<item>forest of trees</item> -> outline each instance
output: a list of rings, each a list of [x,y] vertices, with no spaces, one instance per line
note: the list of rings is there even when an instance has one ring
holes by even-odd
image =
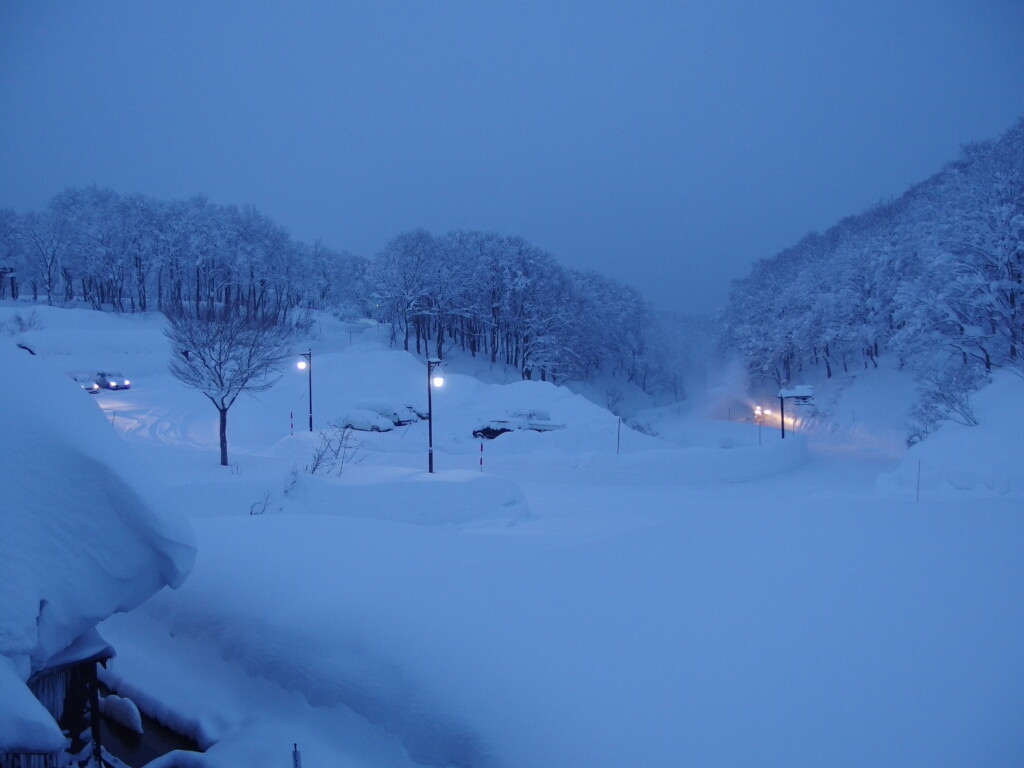
[[[205,306],[284,319],[294,310],[322,309],[346,317],[371,317],[391,325],[392,344],[417,353],[441,357],[454,346],[518,370],[523,378],[558,380],[585,379],[600,370],[649,390],[680,391],[677,364],[664,359],[671,343],[660,336],[649,304],[635,289],[595,273],[562,268],[553,257],[520,238],[465,230],[436,236],[421,230],[398,234],[372,260],[293,240],[286,230],[255,209],[213,204],[204,198],[168,202],[91,187],[66,189],[54,197],[44,211],[22,215],[0,210],[0,297],[25,298],[60,306],[87,306],[104,311],[173,313],[185,305],[198,312]]]
[[[26,297],[52,304],[118,312],[174,311],[216,306],[220,312],[287,318],[295,310],[326,310],[345,318],[372,317],[390,326],[392,344],[418,354],[442,357],[453,347],[518,370],[524,379],[583,380],[602,373],[681,400],[684,368],[698,368],[682,337],[700,335],[690,347],[701,351],[708,329],[657,316],[637,290],[598,274],[563,268],[551,255],[518,237],[467,230],[436,235],[420,229],[396,235],[372,260],[293,240],[286,230],[253,208],[214,204],[202,197],[168,202],[86,186],[56,194],[45,210],[22,215],[0,209],[0,299]],[[744,356],[752,373],[783,386],[815,371],[827,377],[858,367],[876,367],[881,354],[890,353],[917,374],[922,389],[918,433],[925,434],[942,418],[972,423],[969,397],[998,367],[1024,374],[1024,118],[999,139],[966,146],[959,158],[897,199],[877,205],[756,264],[747,278],[735,282],[719,324],[726,347]]]
[[[519,238],[479,232],[455,232],[436,237],[425,231],[413,231],[392,239],[371,266],[367,278],[379,317],[390,323],[396,342],[406,349],[441,356],[443,345],[451,342],[475,355],[485,355],[493,362],[502,362],[520,370],[524,378],[585,379],[600,368],[643,386],[648,385],[653,365],[645,350],[652,321],[650,305],[635,289],[592,272],[563,269],[553,257]]]
[[[999,367],[1024,376],[1024,119],[1020,119],[1001,139],[964,146],[959,158],[897,199],[843,220],[823,234],[811,234],[774,257],[758,262],[747,277],[734,283],[722,321],[726,344],[743,355],[752,372],[784,386],[815,368],[828,377],[852,367],[874,367],[885,351],[916,372],[921,385],[915,440],[944,418],[973,424],[969,396]]]
[[[115,312],[160,311],[187,303],[197,306],[213,303],[225,306],[284,313],[299,305],[325,307],[358,301],[367,263],[352,255],[294,242],[284,229],[253,208],[214,205],[200,196],[187,201],[162,202],[138,195],[121,196],[107,189],[69,188],[54,197],[44,211],[19,216],[10,211],[0,211],[0,270],[11,272],[0,288],[0,298],[28,293],[35,300],[65,306],[80,304]]]

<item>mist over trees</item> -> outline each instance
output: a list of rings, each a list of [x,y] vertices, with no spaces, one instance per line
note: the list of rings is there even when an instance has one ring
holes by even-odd
[[[960,157],[898,198],[843,220],[823,234],[810,234],[775,256],[758,262],[747,277],[734,283],[722,319],[726,344],[745,358],[751,372],[783,386],[814,369],[829,377],[853,368],[877,367],[879,355],[889,351],[918,374],[922,395],[917,413],[917,439],[945,418],[972,424],[968,394],[986,382],[994,369],[1007,369],[1024,376],[1024,119],[1020,120],[1000,138],[963,147]]]
[[[398,234],[372,260],[291,239],[287,231],[254,208],[214,204],[202,197],[170,202],[93,187],[66,189],[53,198],[45,210],[22,215],[0,210],[0,295],[115,312],[160,311],[171,316],[184,311],[253,314],[285,322],[294,309],[330,311],[343,318],[370,317],[390,325],[392,345],[420,354],[442,358],[453,347],[517,370],[523,378],[558,381],[586,379],[599,372],[636,384],[648,392],[682,393],[677,346],[665,338],[670,325],[657,321],[648,301],[635,289],[599,274],[563,268],[554,257],[521,238],[477,231],[459,231],[435,235],[420,229]]]

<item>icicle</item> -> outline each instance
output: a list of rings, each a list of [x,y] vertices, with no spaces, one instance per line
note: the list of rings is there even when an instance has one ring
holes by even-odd
[[[56,672],[41,675],[29,682],[29,688],[55,720],[59,721],[63,714],[65,697],[70,680],[70,672],[67,668]]]

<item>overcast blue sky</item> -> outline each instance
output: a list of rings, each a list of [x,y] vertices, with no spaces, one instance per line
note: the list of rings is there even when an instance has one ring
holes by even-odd
[[[592,268],[638,287],[661,308],[703,313],[723,304],[730,281],[745,274],[751,263],[927,178],[969,141],[997,137],[1024,111],[1024,3],[1019,0],[753,0],[444,2],[440,0],[266,2],[261,0],[70,2],[0,0],[0,207],[37,210],[65,186],[91,184],[168,199],[204,194],[216,202],[255,205],[300,238],[372,257],[390,237],[410,228],[487,230],[523,236],[570,267]]]

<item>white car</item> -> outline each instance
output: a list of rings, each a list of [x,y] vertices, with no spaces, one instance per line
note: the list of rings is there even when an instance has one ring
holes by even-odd
[[[362,431],[384,432],[393,430],[395,425],[391,420],[372,410],[366,409],[352,409],[339,422],[343,428],[349,428]]]
[[[125,389],[130,389],[131,385],[130,380],[124,377],[122,373],[101,371],[96,374],[96,381],[102,389],[116,390]]]
[[[82,389],[92,394],[96,394],[100,391],[100,386],[97,382],[95,376],[92,374],[72,374],[73,380],[80,385]]]

